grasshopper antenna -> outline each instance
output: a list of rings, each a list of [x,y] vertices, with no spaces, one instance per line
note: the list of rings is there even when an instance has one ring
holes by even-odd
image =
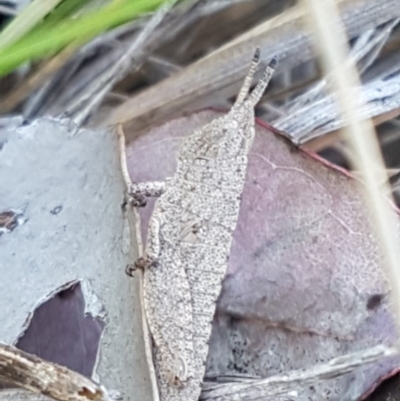
[[[251,62],[250,67],[243,84],[240,90],[236,100],[235,105],[238,106],[242,104],[247,96],[253,80],[260,58],[260,48],[257,48],[254,54],[253,58]]]
[[[278,60],[277,56],[274,56],[268,65],[264,72],[263,76],[251,93],[248,100],[254,107],[256,105],[262,96],[275,70],[275,68],[278,62]]]

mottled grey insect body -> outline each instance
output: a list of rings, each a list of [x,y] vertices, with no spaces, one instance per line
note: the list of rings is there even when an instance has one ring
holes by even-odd
[[[165,190],[156,203],[150,223],[145,259],[147,263],[144,274],[144,298],[147,317],[155,345],[154,354],[161,400],[176,401],[197,401],[200,395],[215,307],[227,266],[233,233],[236,226],[246,174],[248,154],[255,136],[254,119],[254,107],[262,95],[272,74],[276,62],[275,58],[267,68],[263,77],[246,99],[258,63],[259,55],[257,51],[236,102],[228,114],[209,123],[184,140],[179,154],[176,174],[165,184]],[[144,193],[137,188],[132,188],[132,196]],[[146,185],[147,195],[152,191]]]

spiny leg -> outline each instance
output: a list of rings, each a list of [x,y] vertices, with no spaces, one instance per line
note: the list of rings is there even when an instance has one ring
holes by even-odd
[[[250,88],[260,59],[260,48],[257,48],[253,57],[250,67],[243,84],[240,90],[235,103],[238,106],[243,103],[245,99],[248,94]]]
[[[153,215],[150,220],[149,224],[148,233],[148,238],[146,246],[146,251],[145,256],[140,258],[132,265],[128,265],[125,270],[127,275],[132,276],[135,270],[140,269],[146,269],[156,265],[157,261],[160,251],[160,222],[158,218]]]
[[[165,191],[165,182],[161,181],[155,181],[153,182],[133,183],[129,186],[128,195],[130,199],[129,200],[132,205],[136,207],[142,207],[146,205],[146,197],[158,197],[162,195]]]
[[[255,106],[261,98],[275,70],[278,60],[277,56],[274,56],[266,68],[262,78],[260,80],[249,96],[248,101],[252,106]]]

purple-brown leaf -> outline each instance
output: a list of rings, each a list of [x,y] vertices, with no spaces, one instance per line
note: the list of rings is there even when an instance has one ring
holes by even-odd
[[[367,210],[364,205],[359,182],[320,159],[293,148],[283,137],[275,134],[259,123],[256,129],[257,134],[250,154],[247,179],[243,195],[238,225],[235,232],[228,268],[214,321],[206,375],[248,375],[265,377],[294,369],[308,367],[331,358],[378,344],[393,344],[395,337],[395,325],[388,307],[388,291],[380,265],[381,260]],[[138,138],[129,145],[128,152],[130,174],[134,181],[162,180],[174,173],[177,155],[181,139],[221,114],[209,110],[171,121]],[[315,400],[322,399],[343,401],[357,399],[368,392],[383,378],[398,368],[400,360],[392,358],[381,363],[358,369],[351,374],[323,382],[304,390],[303,396]],[[145,235],[152,204],[141,210],[143,235]]]

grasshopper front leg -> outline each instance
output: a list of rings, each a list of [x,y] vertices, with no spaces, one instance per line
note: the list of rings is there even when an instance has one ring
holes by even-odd
[[[129,187],[128,194],[129,198],[129,202],[136,207],[144,207],[147,202],[146,197],[158,197],[162,195],[165,191],[166,185],[164,181],[152,181],[154,182],[132,183]]]
[[[140,258],[133,264],[127,265],[125,271],[127,275],[132,276],[135,270],[148,268],[154,265],[159,253],[160,246],[159,235],[160,224],[158,220],[155,216],[152,216],[149,223],[148,239],[149,238],[146,248],[146,256]],[[129,185],[128,196],[128,202],[135,207],[144,207],[147,202],[147,197],[160,197],[165,191],[165,182],[161,181],[152,181],[154,182],[132,183]]]
[[[161,227],[160,219],[154,215],[150,218],[148,232],[147,238],[148,237],[145,254],[144,256],[139,258],[133,265],[128,265],[126,268],[126,275],[132,276],[134,271],[138,269],[146,269],[152,266],[156,265],[157,261],[160,251],[160,225]]]

